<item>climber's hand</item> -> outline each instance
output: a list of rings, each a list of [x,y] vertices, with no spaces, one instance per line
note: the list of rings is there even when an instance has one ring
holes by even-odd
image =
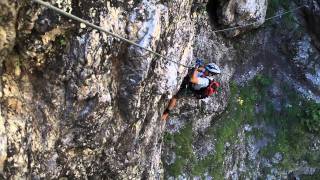
[[[200,67],[204,65],[204,61],[202,59],[198,58],[196,60],[196,65],[195,66],[196,68]]]

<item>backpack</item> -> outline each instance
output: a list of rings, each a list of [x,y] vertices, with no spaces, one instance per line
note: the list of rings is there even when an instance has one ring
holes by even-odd
[[[216,93],[218,92],[218,87],[220,87],[220,83],[213,80],[211,80],[208,78],[206,79],[209,79],[209,85],[206,87],[202,88],[199,90],[193,90],[194,93],[196,98],[201,99],[211,96]]]
[[[215,81],[208,78],[206,79],[209,79],[209,85],[206,87],[199,90],[195,90],[193,89],[193,85],[190,81],[194,68],[190,69],[189,68],[188,74],[183,80],[180,90],[179,90],[178,94],[185,94],[182,96],[184,96],[189,92],[191,92],[196,98],[201,99],[211,96],[215,93],[217,93],[218,87],[220,87],[220,83],[216,82]]]

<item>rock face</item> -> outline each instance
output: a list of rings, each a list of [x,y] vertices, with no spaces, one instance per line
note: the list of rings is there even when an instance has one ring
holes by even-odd
[[[0,23],[1,27],[0,30],[0,42],[1,57],[5,56],[8,52],[13,47],[16,33],[14,33],[16,29],[15,24],[17,20],[18,11],[16,10],[19,8],[19,4],[8,1],[5,0],[0,2],[1,13],[0,16]]]
[[[242,32],[244,32],[249,29],[256,28],[263,24],[265,20],[267,9],[267,0],[228,0],[230,1],[217,0],[211,3],[219,4],[217,10],[217,14],[219,18],[218,22],[228,28],[229,27],[245,26],[246,27],[234,29],[225,33],[229,36],[235,36]],[[250,24],[250,26],[246,25]]]
[[[313,36],[313,39],[317,39],[317,41],[319,41],[319,37],[320,27],[319,28],[320,20],[320,5],[319,1],[311,0],[313,1],[302,1],[301,4],[306,6],[307,8],[304,9],[304,12],[306,16],[306,20],[307,26],[311,31]],[[316,44],[319,49],[319,43],[316,43]]]
[[[174,63],[168,62],[142,50],[61,16],[36,4],[25,1],[20,4],[6,1],[1,2],[8,11],[3,11],[8,18],[0,27],[1,39],[1,51],[4,55],[1,79],[1,133],[1,173],[4,178],[55,178],[62,177],[83,178],[88,177],[126,179],[154,178],[159,176],[161,145],[161,137],[165,123],[160,121],[159,117],[166,104],[168,95],[175,93],[188,69]],[[51,1],[52,4],[101,26],[106,29],[136,42],[144,47],[156,50],[174,60],[187,65],[192,61],[192,46],[194,35],[193,22],[186,14],[190,14],[192,2],[170,2],[163,4],[156,1],[127,2],[115,1],[100,1],[94,2],[80,1],[76,3],[72,1]],[[17,34],[16,38],[9,34]]]
[[[283,130],[279,125],[274,128],[272,124],[258,124],[265,121],[264,113],[268,107],[259,105],[261,100],[254,103],[252,107],[246,110],[242,106],[256,98],[254,94],[247,93],[248,89],[245,89],[249,98],[244,100],[239,96],[220,118],[224,103],[230,99],[228,92],[224,95],[221,93],[208,100],[201,100],[206,106],[197,105],[189,106],[194,102],[187,98],[181,100],[181,104],[168,124],[166,130],[166,143],[163,154],[163,161],[167,169],[165,177],[169,179],[187,179],[191,178],[208,179],[277,179],[298,178],[304,175],[311,175],[319,171],[304,159],[298,158],[288,163],[291,151],[283,152],[284,147],[291,147],[286,143],[287,139],[278,134]],[[319,102],[318,73],[319,51],[317,47],[318,42],[316,33],[308,31],[311,25],[308,19],[318,19],[315,7],[318,3],[312,2],[309,6],[281,19],[275,19],[263,28],[246,33],[253,26],[235,31],[224,33],[227,37],[237,35],[241,32],[245,34],[233,38],[227,38],[210,29],[219,29],[223,19],[222,12],[228,14],[225,7],[232,7],[227,5],[243,2],[224,1],[213,5],[211,0],[208,7],[217,11],[209,12],[213,21],[210,28],[206,27],[205,13],[198,17],[196,25],[197,31],[195,51],[197,54],[202,53],[205,58],[212,57],[220,62],[228,73],[233,75],[233,79],[239,87],[246,86],[257,74],[266,73],[275,79],[277,83],[272,84],[272,95],[266,97],[271,99],[274,111],[282,112],[285,108],[299,105],[298,101],[291,104],[281,98],[292,92],[281,89],[285,84],[307,98]],[[303,5],[303,2],[291,3],[285,8],[279,7],[272,16],[292,8]],[[253,126],[242,124],[250,119],[254,110],[258,115],[254,117]],[[265,149],[274,151],[266,157],[260,154]],[[227,82],[231,80],[221,75],[221,82]],[[233,110],[235,104],[240,104],[239,111]],[[231,121],[229,113],[236,111]],[[311,149],[308,141],[305,146],[307,150]],[[217,107],[211,100],[220,103]],[[270,112],[273,116],[277,117],[276,112]],[[273,149],[277,142],[280,147]],[[232,24],[225,28],[237,26]],[[282,118],[274,118],[276,122]],[[190,136],[190,126],[193,130]],[[205,101],[212,102],[207,105]],[[319,159],[315,160],[319,164]]]
[[[158,179],[163,177],[163,169],[160,158],[163,145],[163,134],[165,130],[165,122],[160,122],[160,117],[170,97],[178,91],[188,69],[176,63],[169,61],[79,23],[71,20],[30,1],[17,1],[1,0],[0,5],[0,50],[1,96],[0,123],[0,173],[3,179],[50,179],[66,177],[80,179],[90,178],[103,179]],[[223,33],[231,37],[259,26],[264,22],[267,6],[267,0],[227,1],[202,0],[186,1],[162,1],[158,0],[126,1],[103,0],[91,1],[51,0],[50,3],[64,10],[98,25],[109,31],[131,40],[146,48],[151,49],[179,63],[190,66],[196,57],[204,58],[208,62],[215,62],[222,68],[223,74],[216,79],[222,83],[222,91],[216,96],[202,100],[187,96],[180,99],[170,121],[178,120],[181,126],[191,122],[194,134],[201,134],[209,126],[213,118],[222,113],[227,105],[229,93],[229,83],[234,73],[239,49],[235,48],[234,42],[220,33],[215,33],[213,29],[255,23],[251,26]],[[293,43],[295,47],[290,49],[298,53],[307,51],[301,43],[312,43],[307,36],[300,42]],[[199,142],[198,152],[207,152],[215,148],[213,144],[206,149],[200,147],[202,142]],[[310,78],[310,82],[317,85],[317,74],[315,78]]]

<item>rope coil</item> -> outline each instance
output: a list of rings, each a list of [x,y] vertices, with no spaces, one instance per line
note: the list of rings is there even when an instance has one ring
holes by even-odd
[[[138,47],[144,50],[154,54],[170,62],[172,62],[187,68],[188,68],[192,67],[175,61],[170,59],[169,58],[158,53],[150,49],[144,47],[134,42],[120,36],[116,34],[106,30],[101,27],[87,21],[76,16],[66,12],[54,6],[47,2],[45,2],[41,0],[31,0],[50,9],[69,18],[84,24],[107,34],[114,37],[126,42],[130,44]],[[247,24],[233,27],[212,31],[216,33],[228,31],[245,27],[256,24],[257,22]],[[265,22],[292,12],[297,10],[305,6],[306,5],[303,5],[280,14],[270,17],[265,19]]]

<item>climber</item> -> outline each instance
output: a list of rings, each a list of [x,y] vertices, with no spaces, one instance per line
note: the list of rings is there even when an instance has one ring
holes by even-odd
[[[208,97],[212,95],[217,92],[218,88],[220,85],[218,82],[214,81],[213,76],[221,73],[221,71],[219,67],[214,63],[210,63],[205,66],[203,60],[199,59],[197,59],[195,68],[192,68],[190,73],[185,77],[183,81],[180,89],[176,95],[171,99],[170,98],[169,104],[163,114],[161,118],[161,120],[167,120],[168,117],[171,110],[175,107],[177,99],[184,95],[186,91],[191,90],[191,91],[196,98],[201,99]]]

